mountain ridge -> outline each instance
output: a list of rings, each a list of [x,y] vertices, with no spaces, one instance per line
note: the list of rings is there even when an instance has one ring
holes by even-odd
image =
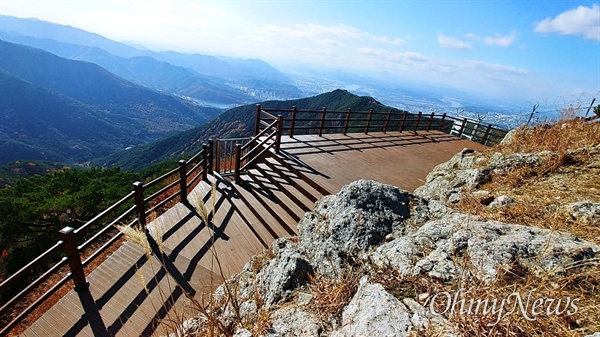
[[[131,169],[138,170],[165,160],[173,160],[199,150],[202,144],[211,138],[229,138],[248,137],[252,136],[255,116],[255,103],[230,109],[205,125],[179,133],[102,158],[92,161],[93,165],[109,167],[118,166],[124,169]],[[366,111],[372,109],[376,111],[400,111],[400,110],[386,106],[369,96],[357,96],[345,90],[338,89],[327,93],[300,99],[279,101],[277,100],[260,102],[261,106],[265,108],[288,109],[295,105],[300,109],[310,109],[319,110],[325,106],[331,111],[352,109],[356,111]]]

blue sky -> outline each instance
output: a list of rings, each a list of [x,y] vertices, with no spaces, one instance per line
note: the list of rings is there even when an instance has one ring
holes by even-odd
[[[534,100],[546,97],[577,95],[584,93],[594,96],[600,93],[600,6],[598,1],[543,1],[527,0],[505,1],[195,1],[136,0],[116,1],[54,1],[0,0],[0,13],[20,17],[31,17],[81,28],[120,41],[134,42],[153,48],[262,59],[282,69],[299,65],[320,69],[337,69],[391,79],[420,81],[484,94],[491,98],[514,98]]]

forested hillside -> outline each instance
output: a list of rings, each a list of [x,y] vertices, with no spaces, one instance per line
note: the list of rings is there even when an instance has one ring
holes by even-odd
[[[159,93],[136,85],[114,75],[95,64],[64,59],[41,50],[0,41],[2,56],[0,60],[0,116],[3,122],[0,126],[0,164],[19,159],[40,159],[75,163],[106,155],[120,149],[152,140],[176,131],[182,131],[205,123],[220,113],[220,109],[203,107],[176,97]]]
[[[87,170],[65,169],[46,175],[16,180],[10,187],[0,189],[0,253],[3,257],[0,261],[0,280],[10,275],[43,252],[59,239],[59,230],[66,226],[77,228],[107,207],[119,200],[131,191],[131,183],[139,179],[139,175],[132,172],[124,172],[117,168],[113,169],[92,168]]]

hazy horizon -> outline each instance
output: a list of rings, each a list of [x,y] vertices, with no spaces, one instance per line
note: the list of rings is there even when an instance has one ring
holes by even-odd
[[[169,50],[235,57],[261,59],[278,68],[311,68],[350,72],[394,80],[419,82],[487,95],[491,98],[534,100],[546,97],[588,94],[595,95],[600,91],[600,5],[590,1],[531,2],[405,1],[173,1],[23,1],[1,0],[0,14],[25,18],[34,18],[83,29],[117,41],[145,46],[153,50]]]

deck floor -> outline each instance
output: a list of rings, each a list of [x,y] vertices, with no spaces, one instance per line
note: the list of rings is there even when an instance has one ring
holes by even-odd
[[[347,134],[302,135],[291,138],[287,136],[282,137],[281,150],[306,173],[332,193],[339,191],[341,187],[350,182],[361,179],[370,179],[399,187],[406,190],[411,191],[425,183],[426,176],[435,166],[448,160],[455,154],[467,147],[482,151],[486,146],[467,140],[462,140],[454,136],[435,131],[426,132],[420,130],[417,134],[410,132],[401,132],[358,134]]]
[[[167,335],[164,327],[174,326],[169,320],[180,320],[191,315],[189,295],[200,302],[225,278],[239,271],[248,260],[271,242],[259,236],[266,231],[262,226],[273,226],[273,224],[259,224],[243,205],[234,206],[224,194],[239,201],[225,181],[218,180],[217,211],[214,217],[214,228],[203,223],[194,207],[201,198],[211,211],[212,204],[210,183],[202,182],[192,192],[188,198],[190,205],[179,203],[150,223],[148,229],[160,248],[148,258],[139,246],[126,242],[88,276],[89,290],[80,292],[71,291],[24,332],[21,336],[130,336]],[[423,184],[427,173],[435,166],[445,161],[465,147],[481,149],[482,145],[437,132],[397,132],[385,134],[381,133],[337,135],[282,137],[282,156],[297,169],[332,193],[336,193],[343,185],[358,179],[371,179],[394,185],[410,191]],[[217,271],[215,256],[219,259],[223,271]],[[164,261],[168,274],[161,268],[158,258]],[[162,322],[163,326],[156,330],[156,321]],[[281,233],[286,233],[281,229],[275,229]]]

